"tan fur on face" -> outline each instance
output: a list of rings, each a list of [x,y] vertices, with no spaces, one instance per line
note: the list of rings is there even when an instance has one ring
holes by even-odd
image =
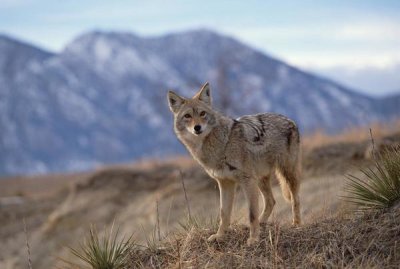
[[[249,209],[250,236],[247,244],[252,244],[258,241],[259,233],[259,221],[266,222],[273,209],[275,202],[271,190],[270,181],[272,177],[277,177],[281,184],[284,195],[292,203],[293,224],[300,224],[299,184],[300,174],[300,138],[297,126],[294,122],[284,116],[271,113],[244,116],[236,120],[232,119],[221,114],[211,108],[211,92],[210,87],[207,82],[192,99],[183,98],[172,92],[167,93],[171,110],[174,114],[174,129],[179,139],[210,176],[217,180],[220,191],[220,214],[221,222],[217,233],[209,238],[209,240],[220,240],[229,226],[235,187],[236,183],[241,186],[247,198]],[[258,207],[259,189],[263,196],[264,208],[260,217]],[[194,125],[200,125],[203,131],[200,135],[194,132]],[[201,112],[205,112],[205,116],[200,116]],[[185,114],[190,114],[190,118],[186,118]]]

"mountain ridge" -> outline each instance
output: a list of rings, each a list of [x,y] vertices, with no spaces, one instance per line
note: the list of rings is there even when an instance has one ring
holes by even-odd
[[[385,121],[399,114],[396,102],[389,102],[354,92],[333,81],[315,76],[258,51],[233,38],[204,29],[155,37],[143,37],[130,33],[94,31],[82,34],[72,41],[59,53],[52,53],[41,50],[31,50],[35,46],[20,47],[12,53],[1,47],[4,38],[0,37],[0,59],[0,94],[3,100],[0,104],[0,125],[1,129],[0,148],[3,153],[0,157],[0,174],[35,173],[59,171],[83,170],[105,163],[125,162],[141,158],[162,156],[185,152],[172,131],[172,116],[168,110],[165,96],[167,89],[172,89],[189,98],[204,81],[210,81],[216,108],[233,117],[253,113],[270,111],[287,115],[297,121],[304,133],[321,128],[333,133],[354,125],[364,125],[374,121]]]

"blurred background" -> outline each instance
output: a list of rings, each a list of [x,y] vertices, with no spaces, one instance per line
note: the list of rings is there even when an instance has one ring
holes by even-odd
[[[191,160],[173,132],[172,117],[167,105],[166,92],[171,89],[186,97],[191,97],[205,81],[210,81],[215,109],[234,117],[252,113],[269,112],[282,113],[295,120],[300,127],[304,144],[305,191],[314,194],[304,201],[303,213],[307,222],[320,214],[336,210],[340,206],[336,196],[342,185],[344,173],[368,162],[370,146],[370,126],[378,146],[399,142],[400,86],[400,1],[208,1],[138,1],[128,0],[102,1],[0,0],[0,240],[0,268],[21,268],[26,259],[25,237],[22,219],[26,218],[34,268],[52,268],[58,255],[67,253],[63,246],[76,244],[90,223],[107,225],[117,218],[123,232],[144,236],[154,230],[156,200],[160,202],[160,222],[165,233],[185,215],[186,207],[180,180],[186,180],[193,213],[217,213],[218,193],[212,180]],[[275,215],[289,217],[290,207],[279,207]]]
[[[400,72],[400,4],[396,1],[247,1],[170,1],[167,6],[163,1],[34,1],[6,0],[0,2],[0,115],[0,175],[7,175],[86,170],[106,163],[129,162],[140,159],[181,154],[185,152],[172,132],[172,116],[168,113],[165,96],[167,89],[173,89],[185,96],[190,96],[206,81],[210,81],[215,99],[215,107],[233,117],[250,113],[271,111],[285,114],[297,121],[305,134],[321,130],[334,134],[353,126],[367,125],[372,122],[389,121],[399,115]]]

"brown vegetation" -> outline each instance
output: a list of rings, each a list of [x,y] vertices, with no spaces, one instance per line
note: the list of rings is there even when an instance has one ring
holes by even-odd
[[[349,216],[332,217],[313,223],[296,228],[278,223],[268,224],[262,227],[260,243],[253,247],[247,247],[245,243],[248,233],[248,228],[241,225],[234,225],[222,243],[209,243],[206,239],[213,231],[194,228],[187,233],[168,240],[157,251],[143,250],[133,250],[131,268],[143,267],[151,268],[287,268],[398,268],[400,261],[400,246],[399,242],[400,234],[400,205],[384,212],[373,212],[359,217]]]
[[[358,143],[362,141],[371,141],[371,131],[374,139],[378,141],[399,131],[400,129],[400,120],[398,119],[388,123],[375,123],[368,126],[362,127],[352,127],[345,130],[337,134],[332,135],[328,134],[322,130],[318,130],[304,137],[302,142],[303,146],[306,151],[311,150],[315,148],[333,144],[352,143]]]
[[[37,176],[36,180],[22,177],[16,180],[0,180],[0,268],[23,268],[27,262],[24,229],[22,219],[26,218],[26,226],[29,237],[33,268],[51,268],[56,265],[58,255],[68,260],[73,258],[64,246],[76,247],[80,239],[84,237],[90,225],[95,224],[100,230],[108,226],[115,220],[121,230],[121,234],[133,235],[140,245],[148,245],[149,241],[153,247],[134,251],[132,261],[137,262],[139,257],[142,264],[148,267],[163,264],[173,267],[178,265],[180,259],[182,267],[206,267],[218,267],[223,262],[238,265],[266,265],[280,267],[304,266],[323,267],[324,262],[327,267],[344,266],[350,267],[363,265],[370,267],[392,266],[399,258],[393,254],[400,244],[388,239],[399,237],[395,219],[399,217],[398,210],[360,218],[341,215],[343,205],[338,197],[341,193],[345,174],[370,164],[370,142],[368,130],[365,140],[324,143],[305,150],[303,159],[304,177],[300,193],[305,224],[295,230],[289,226],[290,206],[284,202],[277,185],[273,189],[277,203],[270,224],[263,228],[262,236],[263,241],[258,247],[251,249],[242,244],[248,230],[242,225],[246,223],[243,193],[239,192],[236,201],[234,219],[236,223],[225,241],[219,244],[207,244],[204,239],[214,231],[210,225],[177,234],[188,210],[179,171],[182,171],[192,216],[199,218],[215,218],[218,214],[218,194],[215,183],[188,157],[179,157],[166,161],[146,161],[133,165],[125,165],[103,168],[93,172],[73,175],[59,175]],[[389,145],[399,145],[400,133],[375,138],[375,145],[378,150]],[[152,236],[158,224],[164,247]]]

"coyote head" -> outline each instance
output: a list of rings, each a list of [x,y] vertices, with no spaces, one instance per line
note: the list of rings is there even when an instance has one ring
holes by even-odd
[[[184,98],[171,91],[168,92],[168,99],[170,110],[173,112],[175,120],[175,129],[178,134],[194,136],[206,136],[216,124],[216,118],[211,106],[211,93],[209,84],[207,81],[202,87],[192,98]]]

